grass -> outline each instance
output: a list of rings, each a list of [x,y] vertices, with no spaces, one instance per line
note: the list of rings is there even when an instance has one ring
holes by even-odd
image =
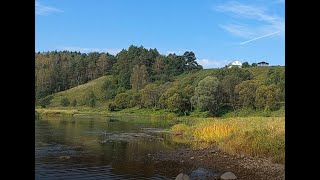
[[[192,138],[196,142],[204,142],[214,144],[224,151],[233,154],[244,154],[252,156],[266,157],[277,163],[284,163],[285,153],[285,140],[284,117],[248,117],[244,118],[197,118],[191,122],[178,124],[174,125],[169,131],[174,134],[181,133]]]
[[[234,111],[227,112],[226,114],[225,114],[221,116],[225,118],[232,117],[267,117],[284,117],[285,115],[285,108],[283,105],[279,110],[273,111],[256,110],[254,109],[248,108],[244,108],[238,109]]]
[[[262,80],[262,81],[266,79],[267,79],[268,75],[268,72],[271,67],[253,67],[249,68],[245,68],[252,73],[254,79],[258,80]],[[273,68],[277,69],[277,68],[281,69],[285,69],[285,67],[283,66],[273,66]]]
[[[35,111],[35,120],[37,120],[41,119],[41,116],[39,112]]]
[[[177,124],[171,127],[171,132],[175,134],[187,134],[185,133],[189,132],[190,128],[188,125],[184,124]]]
[[[41,108],[43,109],[36,109],[36,112],[41,115],[72,115],[77,113],[79,111],[75,109],[66,110],[68,109],[57,109],[59,110],[53,109],[47,109]]]
[[[113,112],[108,111],[106,106],[102,106],[94,108],[89,107],[85,106],[80,106],[76,107],[60,107],[40,108],[36,108],[36,112],[37,112],[42,115],[68,115],[81,114],[102,115],[129,115],[150,116],[164,116],[169,118],[176,117],[177,117],[177,115],[173,113],[163,109],[159,110],[150,109],[146,109],[142,108],[142,109],[136,107],[132,108],[125,109],[118,111],[111,111]]]
[[[53,94],[53,97],[49,106],[47,107],[61,107],[60,102],[62,98],[67,98],[71,102],[74,100],[76,100],[78,104],[84,99],[85,95],[90,93],[90,91],[93,91],[97,99],[97,106],[105,106],[106,102],[103,97],[103,94],[101,90],[102,86],[105,81],[106,80],[112,77],[111,75],[109,76],[103,76],[94,80],[91,81],[85,84],[77,86],[73,88],[57,93]]]

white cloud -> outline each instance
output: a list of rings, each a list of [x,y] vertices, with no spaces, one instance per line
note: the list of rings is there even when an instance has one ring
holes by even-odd
[[[197,62],[205,68],[214,68],[223,67],[229,63],[230,63],[229,61],[225,60],[216,60],[202,59],[198,59]]]
[[[118,49],[106,48],[108,49],[104,49],[106,50],[101,52],[108,52],[110,54],[115,55],[119,53],[122,49]]]
[[[230,2],[223,5],[217,6],[215,10],[226,13],[230,13],[230,17],[231,16],[240,21],[238,24],[232,23],[220,25],[221,28],[230,33],[236,36],[243,38],[252,39],[263,36],[267,34],[271,34],[273,33],[277,34],[284,35],[285,23],[284,18],[273,14],[269,14],[266,8],[250,5],[242,4],[238,2]],[[249,24],[239,23],[243,20],[247,20],[249,19],[254,20],[260,23]],[[280,31],[283,33],[274,33]]]
[[[228,24],[226,25],[220,25],[220,27],[232,34],[236,36],[242,37],[245,38],[250,38],[254,36],[255,34],[250,28],[244,25],[234,24]]]
[[[35,2],[35,11],[36,15],[47,15],[51,13],[58,12],[63,12],[63,11],[54,7],[46,6],[47,5],[42,5],[40,2],[36,1]]]
[[[80,51],[81,53],[98,52],[108,52],[110,54],[115,55],[121,51],[122,49],[106,48],[93,48],[81,47],[71,46],[67,46],[69,47],[64,47],[60,48],[63,50],[74,51]]]

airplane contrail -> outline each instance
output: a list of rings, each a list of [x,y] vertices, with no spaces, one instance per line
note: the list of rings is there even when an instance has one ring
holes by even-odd
[[[270,36],[274,34],[278,33],[281,31],[276,31],[278,32],[275,32],[262,36],[255,38],[252,39],[241,43],[239,44],[242,45],[248,43],[252,41],[254,41],[265,37]]]

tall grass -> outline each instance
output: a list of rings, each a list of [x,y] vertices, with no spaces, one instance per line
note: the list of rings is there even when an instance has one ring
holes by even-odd
[[[195,124],[188,125],[184,124],[177,124],[171,128],[171,132],[175,133],[178,131],[182,132],[187,136],[193,137],[193,141],[205,142],[218,145],[218,147],[227,152],[233,154],[245,154],[250,156],[269,157],[273,162],[280,163],[284,163],[285,153],[285,142],[284,117],[248,117],[246,118],[228,118],[224,119],[214,118],[198,118]],[[184,131],[180,130],[183,126]]]

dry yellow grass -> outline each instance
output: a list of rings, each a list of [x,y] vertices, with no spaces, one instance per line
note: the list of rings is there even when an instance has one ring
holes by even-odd
[[[284,163],[285,153],[285,124],[284,117],[274,117],[270,118],[266,117],[250,117],[246,118],[228,118],[224,119],[214,118],[198,118],[194,125],[189,126],[185,125],[174,125],[177,127],[184,127],[184,134],[193,137],[194,141],[199,141],[217,144],[222,150],[232,154],[244,154],[252,156],[269,157],[273,162]],[[172,133],[180,128],[171,128]]]

